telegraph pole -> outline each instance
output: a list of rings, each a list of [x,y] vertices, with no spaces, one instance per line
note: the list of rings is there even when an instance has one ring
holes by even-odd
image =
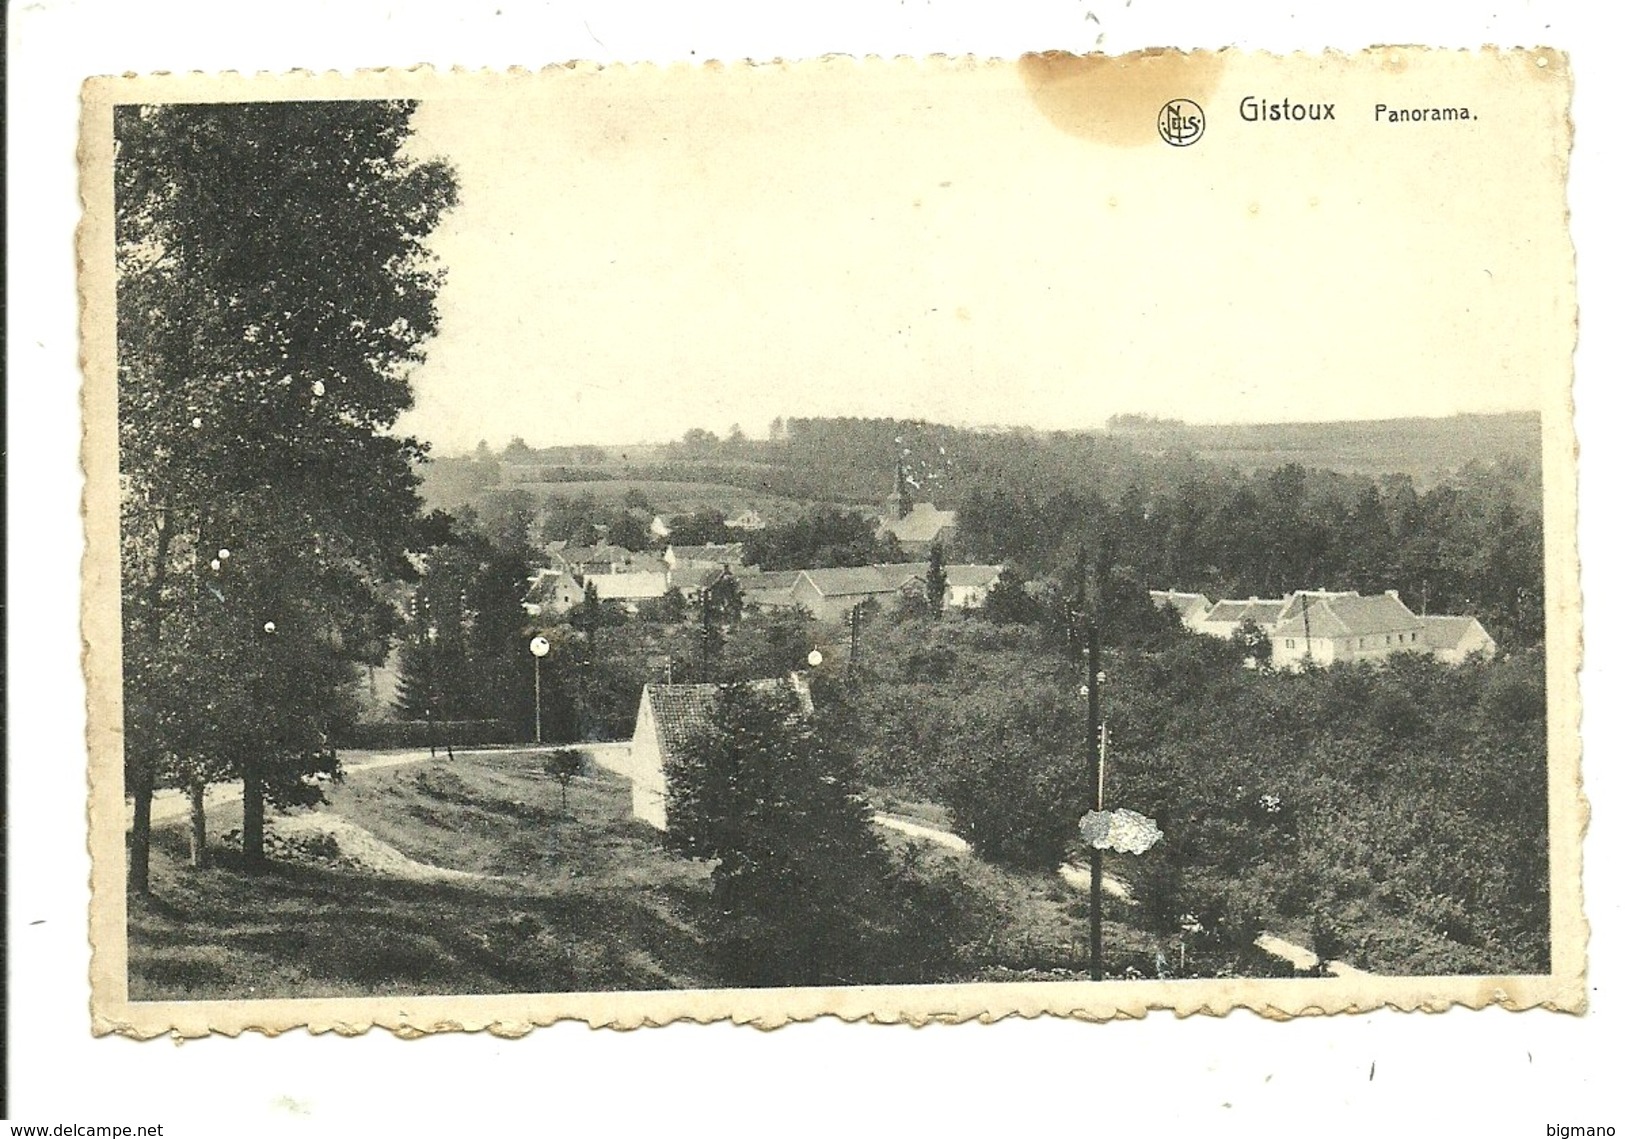
[[[1090,781],[1094,789],[1094,810],[1103,810],[1103,756],[1100,708],[1101,689],[1104,675],[1100,667],[1099,631],[1092,620],[1087,628],[1087,726],[1090,767]],[[1092,981],[1103,980],[1102,944],[1103,851],[1092,844],[1090,852],[1090,971]]]

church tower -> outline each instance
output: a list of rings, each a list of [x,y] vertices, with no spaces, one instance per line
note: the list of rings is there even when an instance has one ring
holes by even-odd
[[[908,516],[914,507],[904,474],[902,461],[898,460],[896,467],[894,487],[885,504],[885,516],[888,521],[897,522]]]

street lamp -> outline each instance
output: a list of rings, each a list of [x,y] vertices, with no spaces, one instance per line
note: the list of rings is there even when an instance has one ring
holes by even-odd
[[[535,741],[539,746],[542,741],[542,723],[540,669],[541,660],[550,652],[550,644],[544,636],[536,635],[529,643],[529,650],[533,658],[535,693]]]

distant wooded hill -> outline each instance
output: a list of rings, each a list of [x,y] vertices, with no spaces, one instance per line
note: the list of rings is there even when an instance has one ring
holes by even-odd
[[[1238,471],[1244,474],[1290,465],[1357,477],[1409,476],[1418,490],[1427,490],[1472,461],[1506,459],[1538,471],[1540,456],[1539,414],[1524,413],[1295,424],[1197,425],[1142,416],[1114,416],[1105,432],[1043,432],[1027,429],[958,428],[916,420],[840,418],[788,419],[766,441],[694,431],[666,446],[528,448],[516,439],[502,451],[433,460],[425,470],[423,494],[430,508],[454,510],[500,487],[528,486],[543,496],[569,483],[571,492],[619,500],[631,486],[646,485],[651,507],[664,513],[694,510],[697,502],[682,484],[704,484],[712,497],[731,487],[715,505],[726,512],[759,499],[777,513],[793,502],[875,506],[890,492],[899,462],[916,498],[954,509],[975,492],[1006,491],[1044,498],[1060,491],[1090,492],[1114,499],[1129,487],[1163,492],[1195,479]]]
[[[1108,434],[1146,452],[1186,453],[1219,465],[1247,471],[1275,468],[1290,463],[1347,474],[1376,476],[1405,473],[1423,490],[1475,459],[1511,458],[1538,467],[1540,455],[1540,418],[1535,412],[1316,423],[1197,425],[1144,416],[1115,416],[1108,423]]]

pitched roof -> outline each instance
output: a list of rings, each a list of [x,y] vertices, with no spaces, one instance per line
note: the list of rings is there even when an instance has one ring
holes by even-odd
[[[1423,623],[1396,597],[1384,594],[1372,596],[1345,596],[1319,600],[1309,608],[1310,636],[1367,636],[1423,629]],[[1293,623],[1283,622],[1277,631],[1282,635],[1299,630]]]
[[[704,566],[683,565],[669,570],[669,587],[683,589],[705,589],[715,584],[721,577],[724,571],[721,567],[712,565]]]
[[[1488,640],[1488,634],[1476,617],[1451,615],[1424,615],[1417,618],[1422,624],[1424,638],[1431,649],[1453,649],[1460,645],[1475,629]]]
[[[747,595],[755,593],[782,590],[789,590],[800,576],[800,570],[784,570],[782,571],[765,571],[737,575],[737,579],[743,592]],[[673,570],[674,578],[676,574],[682,572]]]
[[[1305,605],[1316,601],[1360,596],[1357,591],[1299,590],[1289,595],[1278,617],[1280,621],[1300,619]]]
[[[989,586],[996,582],[1003,572],[1003,566],[997,565],[969,564],[950,564],[945,567],[949,587],[968,587]]]
[[[957,512],[953,510],[938,510],[932,503],[916,503],[909,514],[899,520],[881,522],[880,532],[894,534],[900,542],[928,542],[936,540],[942,530],[957,526]]]
[[[1149,590],[1153,604],[1160,608],[1170,604],[1182,618],[1190,618],[1204,613],[1213,605],[1205,595],[1198,593],[1184,593],[1173,591]]]
[[[625,561],[632,557],[631,551],[621,546],[599,544],[594,546],[566,546],[554,551],[554,556],[562,562],[568,565],[582,564],[592,562]]]
[[[572,575],[554,570],[543,569],[532,580],[523,601],[536,604],[550,603],[557,595],[569,596],[572,592],[579,593],[583,588]]]
[[[668,547],[669,554],[673,559],[695,561],[708,561],[731,564],[741,562],[744,556],[744,543],[708,543],[703,545],[673,546]]]
[[[1262,599],[1255,598],[1247,600],[1223,599],[1215,602],[1206,614],[1205,620],[1211,622],[1231,622],[1238,623],[1249,618],[1265,628],[1274,624],[1285,605],[1285,599]]]
[[[648,572],[628,572],[593,575],[586,575],[586,582],[594,586],[601,600],[642,600],[663,596],[668,589],[666,573]]]
[[[699,736],[715,719],[717,696],[721,686],[713,683],[696,684],[646,684],[644,690],[653,718],[658,746],[662,755],[669,756]],[[796,697],[803,715],[810,715],[813,709],[810,689],[803,678],[793,676],[786,678],[769,678],[747,682],[756,692],[785,688]]]
[[[801,575],[806,578],[823,597],[874,595],[896,592],[908,574],[881,573],[874,565],[861,567],[823,568],[800,571]]]

